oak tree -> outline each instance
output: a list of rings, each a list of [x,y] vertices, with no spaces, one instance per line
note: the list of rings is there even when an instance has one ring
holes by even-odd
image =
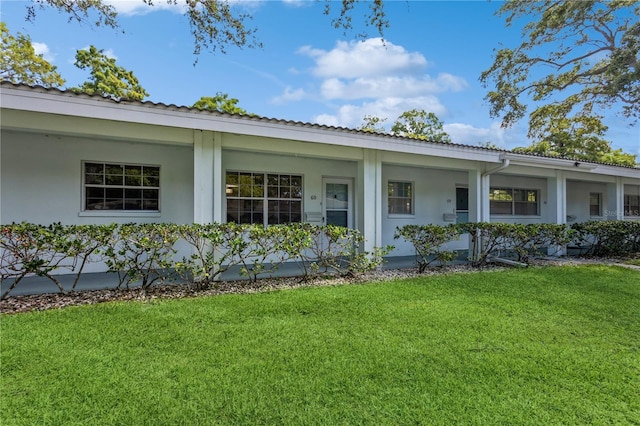
[[[492,85],[495,89],[489,91],[486,97],[490,104],[492,116],[501,118],[503,126],[509,127],[525,116],[528,109],[521,98],[528,97],[538,104],[556,103],[567,113],[589,116],[594,112],[594,107],[608,108],[614,105],[620,106],[625,117],[634,124],[640,116],[640,3],[632,0],[599,1],[525,0],[511,0],[504,3],[497,14],[505,17],[507,27],[522,19],[527,21],[523,28],[522,43],[514,48],[502,48],[496,52],[493,65],[481,74],[480,80],[485,86]],[[530,130],[535,131],[537,127],[535,122],[530,122]]]
[[[394,123],[391,128],[392,133],[406,137],[415,138],[432,142],[436,142],[451,143],[451,137],[443,130],[443,124],[434,113],[416,109],[412,109],[401,114]]]
[[[29,36],[18,33],[15,37],[11,34],[5,22],[0,22],[1,44],[2,55],[0,55],[0,79],[17,83],[23,83],[29,85],[41,85],[47,87],[60,87],[66,82],[57,71],[57,67],[53,65],[45,59],[42,54],[36,54],[34,47]]]
[[[247,111],[237,106],[239,100],[235,98],[229,98],[228,94],[220,92],[217,92],[215,96],[211,97],[202,97],[191,106],[194,108],[204,110],[224,112],[236,114],[248,115]]]
[[[383,124],[386,120],[386,118],[382,118],[375,116],[369,115],[365,115],[362,124],[356,129],[363,131],[374,133],[386,133],[386,129],[384,128]]]
[[[569,158],[584,161],[590,161],[634,167],[636,163],[636,155],[625,153],[620,149],[614,150],[604,136],[608,128],[602,122],[601,117],[591,116],[560,117],[554,114],[554,104],[537,109],[532,115],[532,119],[540,129],[537,141],[527,147],[514,148],[514,152],[528,153]]]
[[[99,50],[94,46],[90,46],[88,49],[78,50],[75,55],[76,60],[74,64],[81,69],[90,71],[90,78],[80,86],[71,89],[80,92],[90,94],[97,94],[118,99],[142,100],[149,95],[144,88],[140,85],[136,76],[130,71],[116,64],[116,60],[104,53],[104,50]]]
[[[257,29],[249,25],[252,16],[240,7],[241,3],[225,0],[137,0],[152,8],[155,3],[163,1],[171,5],[182,5],[194,42],[194,54],[198,55],[203,49],[225,53],[227,47],[247,47],[252,48],[263,47],[257,36]],[[30,0],[27,10],[27,20],[34,21],[39,9],[53,7],[68,15],[70,20],[114,28],[120,28],[117,10],[113,3],[102,0]],[[364,15],[364,24],[375,28],[381,37],[389,25],[382,0],[365,1],[361,0],[342,0],[338,2],[325,0],[323,13],[331,17],[331,26],[346,31],[353,30],[353,16],[358,5],[365,4],[369,10]],[[366,32],[357,35],[363,39],[367,37]]]

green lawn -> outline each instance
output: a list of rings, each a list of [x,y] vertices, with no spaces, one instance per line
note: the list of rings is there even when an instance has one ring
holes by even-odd
[[[257,294],[231,295],[193,299],[113,303],[1,316],[1,349],[0,421],[1,425],[295,425],[526,424],[611,425],[640,424],[640,272],[616,267],[582,266],[454,274],[375,284],[309,288]]]

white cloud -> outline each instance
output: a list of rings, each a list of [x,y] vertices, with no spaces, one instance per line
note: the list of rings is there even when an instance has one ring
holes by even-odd
[[[444,124],[444,129],[451,137],[454,143],[470,145],[477,145],[480,143],[490,142],[501,148],[507,149],[511,149],[517,146],[526,146],[530,143],[522,133],[522,129],[514,128],[505,129],[501,127],[500,122],[493,122],[489,128],[475,127],[471,125],[463,123],[456,123]]]
[[[347,81],[336,78],[327,79],[322,82],[321,93],[324,99],[346,99],[375,98],[395,96],[403,96],[412,97],[448,91],[459,91],[464,89],[467,85],[465,80],[448,74],[441,74],[434,79],[427,75],[418,78],[411,76],[385,76],[378,78],[359,78]]]
[[[434,113],[439,116],[446,115],[447,111],[437,98],[433,96],[427,96],[423,97],[409,98],[392,97],[382,98],[369,102],[365,102],[359,105],[353,104],[346,104],[339,107],[335,114],[322,114],[314,117],[314,121],[323,124],[354,128],[361,126],[364,116],[374,116],[387,120],[382,123],[388,130],[393,123],[403,112],[413,109],[423,109]]]
[[[117,13],[125,16],[144,15],[161,10],[169,10],[178,13],[184,13],[186,6],[183,2],[179,2],[176,4],[171,4],[164,0],[155,0],[152,6],[149,5],[140,0],[106,0],[103,2],[116,8]]]
[[[272,103],[277,104],[283,104],[292,101],[298,101],[303,99],[307,96],[303,89],[293,89],[290,87],[286,87],[283,94],[272,99]]]
[[[312,7],[314,2],[312,2],[308,0],[282,0],[282,4],[283,3],[287,6],[297,8],[306,7]]]
[[[421,69],[427,67],[427,62],[423,55],[417,52],[411,53],[407,52],[402,46],[398,46],[388,41],[384,42],[379,38],[374,38],[363,41],[356,41],[348,42],[338,41],[334,49],[327,51],[306,46],[299,49],[298,53],[306,55],[315,60],[315,66],[312,71],[314,75],[323,78],[360,78],[370,76],[377,76],[375,77],[394,75],[398,73],[404,73],[410,70]]]
[[[333,112],[327,112],[317,116],[313,119],[322,124],[350,127],[360,126],[365,115],[387,118],[388,127],[404,112],[411,109],[420,109],[434,113],[441,118],[449,113],[437,95],[447,92],[458,92],[466,89],[468,85],[465,79],[450,73],[442,72],[434,76],[425,72],[429,63],[421,52],[409,52],[403,47],[388,41],[383,42],[379,37],[362,41],[344,42],[339,40],[332,49],[326,50],[305,46],[299,49],[298,53],[312,59],[314,64],[306,71],[319,80],[312,86],[306,87],[304,96],[294,97],[295,90],[289,87],[277,100],[281,102],[312,98],[318,101],[329,101]]]
[[[42,55],[44,59],[48,61],[49,62],[53,62],[54,60],[54,56],[50,51],[49,47],[44,43],[35,42],[31,42],[34,49],[36,55]]]

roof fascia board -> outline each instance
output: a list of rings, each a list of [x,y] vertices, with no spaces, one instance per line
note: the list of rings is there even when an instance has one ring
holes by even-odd
[[[316,128],[310,125],[276,122],[276,120],[229,117],[168,106],[162,107],[136,104],[116,103],[110,100],[85,97],[75,94],[53,93],[19,88],[3,87],[1,92],[3,108],[107,120],[183,128],[205,130],[303,141],[407,153],[412,154],[495,162],[496,152],[488,151],[451,144],[436,144],[417,141],[408,141],[381,135],[365,135],[347,130]]]
[[[567,159],[541,157],[510,153],[503,153],[502,157],[510,160],[512,165],[519,165],[531,167],[545,168],[549,168],[557,170],[563,170],[581,173],[588,173],[628,177],[640,178],[640,169],[635,169],[590,163]]]
[[[137,123],[118,122],[115,126],[114,122],[90,118],[81,118],[69,116],[55,115],[37,112],[29,112],[11,109],[2,109],[1,123],[2,129],[40,133],[48,133],[78,137],[98,137],[106,139],[137,141],[150,143],[178,145],[182,144],[193,145],[193,130],[181,128],[172,128],[144,125]]]

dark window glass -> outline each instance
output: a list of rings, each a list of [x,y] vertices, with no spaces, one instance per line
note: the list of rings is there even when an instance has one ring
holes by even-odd
[[[239,172],[230,171],[226,175],[226,183],[225,192],[227,199],[227,221],[232,221],[238,223],[251,223],[274,224],[302,221],[302,202],[292,200],[301,200],[303,195],[302,182],[302,176],[298,175],[272,174]]]
[[[85,162],[84,166],[85,210],[148,210],[157,211],[159,207],[159,197],[160,175],[158,166],[127,165],[123,164],[97,163]]]

